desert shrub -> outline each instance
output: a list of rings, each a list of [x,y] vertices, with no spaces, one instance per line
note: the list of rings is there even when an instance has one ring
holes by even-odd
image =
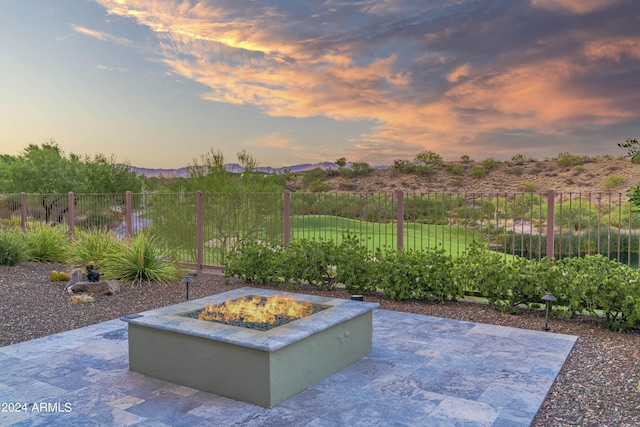
[[[443,166],[444,162],[442,157],[438,154],[432,151],[424,151],[419,153],[415,157],[415,161],[423,164],[427,166],[436,167]]]
[[[45,262],[62,262],[66,261],[70,244],[69,238],[65,231],[60,226],[50,226],[38,225],[29,227],[27,231],[27,259],[32,261]]]
[[[404,159],[395,159],[394,158],[392,166],[391,164],[391,169],[395,171],[406,173],[408,172],[407,169],[411,164],[412,163],[408,160]]]
[[[520,166],[514,166],[512,167],[508,167],[504,169],[504,172],[507,174],[517,175],[518,176],[523,174],[524,173],[524,169]]]
[[[471,167],[470,174],[471,176],[478,179],[485,177],[487,173],[487,171],[483,165],[474,165]]]
[[[366,176],[372,173],[374,169],[370,167],[371,166],[367,163],[363,162],[354,162],[348,170],[351,174],[351,176],[359,177],[362,176]]]
[[[180,270],[177,265],[171,262],[167,245],[164,241],[146,232],[139,232],[132,237],[128,243],[118,251],[107,255],[102,262],[102,272],[105,278],[136,284],[147,282],[166,283],[180,279]]]
[[[304,173],[302,178],[302,182],[306,185],[309,186],[312,182],[320,180],[320,181],[324,179],[326,175],[325,171],[320,168],[316,168],[314,169]]]
[[[123,249],[124,244],[120,242],[111,234],[104,231],[90,231],[79,233],[75,241],[71,244],[70,248],[68,261],[73,264],[86,265],[91,262],[98,268],[101,266],[102,262],[108,255]]]
[[[435,171],[433,167],[429,165],[414,165],[410,168],[411,172],[421,176],[429,177],[435,174]]]
[[[556,159],[557,164],[562,167],[568,167],[572,166],[581,165],[586,162],[586,156],[574,155],[567,152],[563,152],[558,155]]]
[[[26,260],[27,254],[26,239],[23,232],[15,230],[10,230],[6,231],[0,231],[0,265],[11,266],[15,266]]]
[[[465,164],[469,164],[474,162],[474,160],[467,155],[462,155],[460,159],[461,163]]]
[[[480,164],[485,168],[486,171],[490,171],[497,168],[499,164],[497,161],[492,158],[489,158],[485,160]]]
[[[326,192],[330,190],[331,189],[329,184],[323,181],[319,180],[315,180],[308,185],[310,191],[315,193],[320,192]]]
[[[524,192],[535,192],[537,189],[537,187],[535,183],[533,182],[527,182],[523,183],[523,188],[522,188]]]
[[[238,245],[235,250],[229,253],[225,259],[225,276],[239,276],[247,282],[260,285],[278,281],[279,260],[281,249],[253,240],[247,240]]]
[[[457,176],[462,176],[464,173],[465,169],[463,165],[459,164],[455,164],[451,163],[452,164],[447,164],[446,167],[447,171],[452,175]]]
[[[617,186],[623,183],[624,181],[624,177],[614,174],[613,174],[605,176],[604,187],[606,191],[610,191]]]
[[[350,182],[341,181],[338,185],[339,190],[346,191],[355,191],[358,189],[358,185]]]
[[[511,159],[511,163],[515,165],[524,165],[527,161],[527,157],[522,154],[515,154]]]

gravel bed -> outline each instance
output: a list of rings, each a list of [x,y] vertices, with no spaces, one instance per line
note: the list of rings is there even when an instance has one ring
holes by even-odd
[[[552,318],[549,325],[553,332],[575,335],[579,338],[531,426],[640,426],[640,333],[615,333],[599,326],[594,321]],[[24,263],[15,267],[0,266],[0,318],[2,322],[0,347],[117,318],[125,315],[183,302],[185,298],[185,287],[179,283],[166,285],[148,284],[138,286],[124,285],[117,296],[98,296],[92,304],[72,304],[64,290],[65,282],[51,283],[48,276],[51,270],[69,270],[69,266],[50,264]],[[366,296],[367,301],[378,302],[383,309],[416,313],[440,317],[538,330],[544,325],[544,311],[529,311],[515,315],[499,313],[483,303],[464,301],[436,304],[415,301],[395,302],[379,296]],[[190,300],[244,286],[244,282],[234,278],[227,278],[217,273],[199,273],[190,286]],[[321,292],[309,285],[301,285],[295,292],[344,298],[351,297],[343,289]]]

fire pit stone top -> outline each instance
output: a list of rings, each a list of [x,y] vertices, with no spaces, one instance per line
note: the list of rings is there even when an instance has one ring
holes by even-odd
[[[378,307],[380,304],[285,292],[287,296],[292,296],[298,301],[305,301],[328,308],[308,317],[300,319],[267,331],[261,331],[205,321],[183,316],[186,313],[201,309],[210,304],[217,305],[244,297],[258,295],[264,297],[282,295],[283,291],[246,287],[206,297],[123,317],[122,320],[131,324],[201,337],[266,351],[275,351],[306,337],[325,330],[338,323],[361,315]]]

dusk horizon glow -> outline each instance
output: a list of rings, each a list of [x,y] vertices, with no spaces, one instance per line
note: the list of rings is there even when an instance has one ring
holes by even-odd
[[[236,162],[235,153],[245,148],[263,166],[276,167],[345,159],[389,166],[396,159],[412,159],[419,151],[433,151],[450,161],[461,157],[507,159],[516,154],[544,160],[563,152],[594,155],[626,153],[616,146],[628,137],[640,138],[640,3],[635,0],[371,0],[322,2],[130,0],[61,0],[50,3],[25,0],[0,4],[0,118],[0,154],[18,155],[28,145],[55,140],[66,153],[114,155],[118,160],[140,167],[173,169],[186,166],[212,148],[224,151],[228,163]]]

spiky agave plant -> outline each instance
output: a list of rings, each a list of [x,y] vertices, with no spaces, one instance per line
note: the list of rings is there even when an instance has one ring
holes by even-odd
[[[130,242],[119,251],[105,257],[101,269],[105,278],[115,279],[125,283],[139,284],[153,282],[164,283],[179,280],[181,272],[179,268],[169,257],[166,243],[159,238],[154,236],[147,232],[140,232],[131,238]]]

